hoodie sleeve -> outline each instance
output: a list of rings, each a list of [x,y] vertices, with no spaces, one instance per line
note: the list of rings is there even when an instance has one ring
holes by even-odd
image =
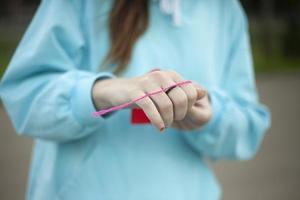
[[[207,89],[210,95],[212,108],[213,112],[213,116],[209,123],[199,130],[194,130],[184,135],[190,145],[199,153],[212,159],[249,159],[254,156],[261,142],[266,131],[270,124],[270,117],[268,109],[259,102],[255,84],[248,32],[248,26],[246,17],[239,3],[234,0],[230,11],[226,12],[234,13],[227,31],[229,33],[227,38],[229,43],[228,47],[225,69],[218,84],[209,86]]]
[[[86,49],[83,32],[80,26],[80,22],[79,9],[72,0],[46,0],[41,3],[31,23],[21,41],[0,83],[0,93],[2,100],[9,115],[18,134],[32,137],[57,141],[68,141],[80,138],[101,129],[101,125],[105,122],[106,118],[93,118],[91,114],[95,109],[92,101],[91,92],[92,86],[95,80],[103,78],[112,78],[115,76],[109,72],[95,73],[88,71],[83,57]]]

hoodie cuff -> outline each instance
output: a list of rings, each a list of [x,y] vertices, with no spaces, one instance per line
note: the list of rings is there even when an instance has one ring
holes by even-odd
[[[92,125],[101,123],[104,119],[102,116],[96,117],[92,116],[92,113],[96,111],[92,98],[92,89],[95,82],[96,81],[100,79],[115,78],[115,77],[116,76],[109,72],[101,72],[103,73],[99,73],[96,75],[90,75],[80,78],[77,82],[74,91],[72,99],[72,106],[73,112],[79,123],[85,126],[88,125]]]
[[[201,131],[206,132],[213,133],[215,129],[216,129],[221,118],[222,113],[225,108],[225,107],[227,96],[223,91],[217,88],[213,87],[213,88],[208,89],[208,93],[211,105],[212,112],[212,116],[209,122],[202,127],[201,130]]]

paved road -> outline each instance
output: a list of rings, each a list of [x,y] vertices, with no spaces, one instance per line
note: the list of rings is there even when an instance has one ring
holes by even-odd
[[[299,146],[300,138],[300,122],[299,118],[300,110],[300,73],[293,74],[269,75],[262,75],[258,77],[258,88],[260,92],[262,101],[271,108],[273,120],[271,129],[267,135],[260,151],[255,159],[247,162],[219,162],[214,164],[218,176],[223,187],[223,199],[228,200],[280,200],[284,199],[295,200],[300,200],[300,144]],[[20,137],[16,135],[2,107],[0,105],[0,199],[14,199],[12,200],[24,199],[24,195],[26,186],[27,172],[30,160],[31,142],[29,139]]]
[[[261,100],[268,105],[272,113],[272,126],[266,137],[258,154],[255,159],[247,162],[234,162],[218,163],[216,167],[219,178],[223,185],[225,200],[281,200],[285,199],[294,200],[300,200],[300,107],[300,73],[293,73],[295,74],[271,75],[258,76],[258,88],[260,92]]]

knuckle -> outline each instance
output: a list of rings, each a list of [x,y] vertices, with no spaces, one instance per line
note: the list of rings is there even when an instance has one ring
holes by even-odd
[[[157,80],[158,79],[163,79],[164,77],[164,76],[163,72],[159,71],[155,71],[150,74],[150,75],[153,79]]]
[[[174,70],[169,70],[167,71],[171,76],[178,77],[182,77],[178,74],[179,73]]]
[[[139,85],[142,87],[151,83],[151,81],[149,77],[147,76],[142,77],[139,81]]]

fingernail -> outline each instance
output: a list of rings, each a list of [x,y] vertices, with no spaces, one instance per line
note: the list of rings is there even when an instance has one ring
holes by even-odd
[[[198,97],[197,98],[198,100],[203,98],[204,97],[206,93],[202,90],[201,89],[198,93]]]
[[[166,129],[163,127],[161,129],[160,127],[160,132],[162,132]]]

